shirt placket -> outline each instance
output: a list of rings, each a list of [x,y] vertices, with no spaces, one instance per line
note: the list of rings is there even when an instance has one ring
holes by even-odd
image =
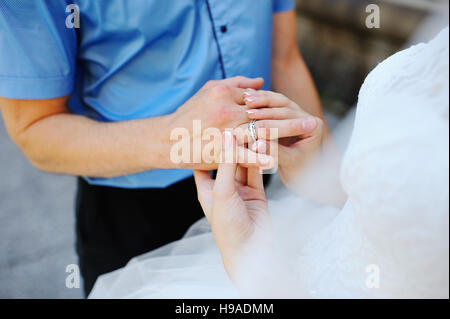
[[[204,0],[209,2],[209,3],[215,35],[221,60],[225,72],[225,76],[228,77],[238,75],[241,68],[238,56],[239,54],[239,44],[237,41],[233,41],[233,33],[238,32],[237,27],[237,23],[239,12],[238,10],[233,10],[233,1],[229,0]]]

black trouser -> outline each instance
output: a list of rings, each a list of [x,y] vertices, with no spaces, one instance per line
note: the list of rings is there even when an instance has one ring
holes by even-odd
[[[132,258],[139,255],[181,238],[192,223],[203,217],[202,210],[198,202],[194,180],[190,178],[164,189],[123,189],[88,185],[83,179],[79,178],[76,202],[77,238],[77,251],[79,258],[80,270],[84,280],[84,290],[87,296],[91,290],[98,276],[112,271],[122,267]]]

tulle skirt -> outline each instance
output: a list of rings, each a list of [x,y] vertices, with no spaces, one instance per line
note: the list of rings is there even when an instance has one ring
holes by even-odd
[[[209,223],[206,219],[201,219],[191,227],[182,239],[153,251],[133,259],[123,268],[101,276],[97,281],[91,293],[88,298],[148,298],[161,299],[165,298],[188,299],[217,299],[240,298],[240,295],[228,277],[224,269],[219,251],[214,241]],[[312,234],[316,232],[337,215],[339,209],[328,207],[322,207],[295,197],[278,201],[273,201],[269,204],[276,233],[282,234],[281,238],[285,241],[284,247],[289,251],[293,246],[297,247]]]

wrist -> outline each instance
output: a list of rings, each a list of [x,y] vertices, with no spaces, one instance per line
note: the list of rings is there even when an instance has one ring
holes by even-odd
[[[147,170],[156,169],[166,169],[179,168],[170,160],[170,151],[172,144],[170,137],[173,125],[172,114],[162,116],[153,118],[144,119],[143,149],[145,150],[144,155],[144,162]]]

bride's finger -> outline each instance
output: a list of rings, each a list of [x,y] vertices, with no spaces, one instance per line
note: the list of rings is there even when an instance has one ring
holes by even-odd
[[[284,160],[281,158],[286,152],[289,148],[285,146],[280,144],[279,142],[260,139],[254,144],[253,151],[257,152],[258,153],[263,153],[269,155],[273,158],[277,159],[277,162],[282,161]]]
[[[292,101],[283,95],[282,94],[269,91],[262,91],[264,90],[257,91],[251,90],[247,90],[244,94],[244,100],[249,109],[264,107],[277,108],[289,106],[292,104]]]
[[[213,187],[214,183],[214,181],[211,177],[208,171],[204,171],[194,170],[194,178],[198,194],[203,193],[207,191],[211,191]]]
[[[297,118],[299,117],[299,112],[292,109],[284,107],[285,108],[268,108],[250,109],[246,111],[248,118],[252,120],[283,120]]]
[[[219,165],[217,174],[213,190],[214,196],[217,199],[227,199],[234,194],[235,190],[235,178],[237,165],[234,159],[234,154],[235,146],[234,137],[230,131],[226,131],[223,133],[222,154],[223,156],[222,161]]]
[[[212,190],[214,186],[214,181],[210,176],[209,172],[205,171],[200,171],[194,170],[194,177],[197,190],[197,196],[201,206],[207,218],[208,218],[212,207]]]
[[[261,153],[270,154],[272,157],[277,159],[277,163],[282,162],[286,163],[291,161],[293,159],[298,159],[298,149],[291,149],[290,147],[282,145],[277,142],[264,140],[260,139],[255,144],[254,151]]]
[[[242,146],[236,147],[236,162],[241,166],[247,168],[270,169],[274,166],[275,162],[271,156],[264,154],[259,154]]]
[[[241,184],[244,185],[248,184],[247,183],[247,178],[248,172],[247,174],[248,169],[239,165],[237,168],[236,175],[236,181]]]
[[[260,191],[264,192],[263,176],[261,172],[261,170],[253,168],[249,169],[248,168],[248,173],[247,184],[248,186],[257,190]]]
[[[306,137],[313,135],[315,129],[319,128],[319,119],[309,116],[311,117],[282,120],[263,120],[255,122],[255,131],[258,139],[274,140],[280,138],[291,137],[295,136]],[[252,141],[248,128],[248,124],[243,124],[232,131],[236,137],[238,145],[242,145]]]
[[[247,185],[248,175],[248,168],[239,165],[237,169],[236,177],[236,181],[242,185]],[[249,143],[248,148],[251,149],[251,147],[249,147],[255,143]],[[256,153],[255,151],[252,152]],[[256,155],[255,156],[256,158]]]

